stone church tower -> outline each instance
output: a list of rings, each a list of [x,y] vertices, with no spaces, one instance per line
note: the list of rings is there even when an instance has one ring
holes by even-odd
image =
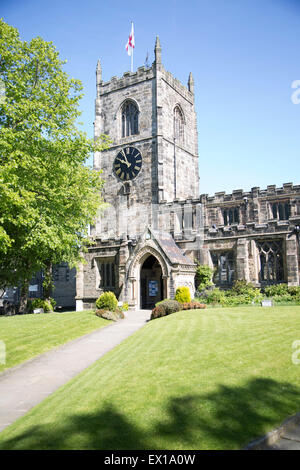
[[[197,128],[194,100],[194,81],[190,73],[187,88],[164,69],[161,59],[161,46],[157,37],[155,48],[155,61],[150,68],[140,67],[135,73],[127,72],[120,78],[114,77],[108,82],[103,82],[100,61],[96,69],[95,138],[107,133],[113,142],[109,149],[94,155],[94,168],[102,170],[105,182],[104,193],[107,208],[91,229],[92,245],[85,254],[86,262],[76,273],[76,310],[93,307],[95,301],[103,291],[114,291],[119,300],[128,302],[131,309],[150,308],[162,298],[173,298],[177,286],[188,286],[193,296],[194,288],[195,260],[214,268],[214,284],[227,289],[240,279],[259,287],[283,282],[291,286],[299,285],[300,251],[300,186],[287,183],[280,188],[270,184],[265,191],[255,186],[248,193],[240,189],[228,194],[220,191],[213,196],[199,195]]]
[[[193,293],[194,263],[174,241],[174,233],[182,230],[181,219],[185,217],[181,206],[177,208],[179,200],[196,200],[199,196],[197,125],[194,104],[194,85],[191,73],[186,87],[165,70],[161,61],[161,46],[157,36],[155,47],[155,60],[150,68],[140,67],[135,73],[127,72],[120,78],[114,77],[108,82],[103,82],[100,60],[96,68],[95,138],[107,133],[113,142],[109,149],[94,155],[94,168],[102,170],[105,182],[104,199],[108,204],[108,208],[91,229],[91,236],[95,243],[86,256],[87,262],[77,274],[77,308],[88,307],[105,290],[113,290],[120,299],[128,302],[132,308],[150,307],[159,300],[171,296],[178,285],[189,285]],[[169,205],[167,215],[161,210]],[[190,209],[191,217],[197,217]],[[168,224],[164,226],[167,218]]]

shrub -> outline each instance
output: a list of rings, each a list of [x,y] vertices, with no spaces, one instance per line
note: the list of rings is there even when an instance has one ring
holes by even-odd
[[[157,303],[157,304],[153,310],[152,309],[151,319],[157,318],[171,314],[181,310],[181,304],[175,300],[170,300],[169,299],[162,301]]]
[[[45,313],[53,312],[53,310],[52,303],[51,303],[47,300],[42,299],[40,298],[36,298],[31,301],[30,308],[32,312],[36,309],[43,309]]]
[[[154,319],[159,318],[165,316],[165,310],[163,306],[159,305],[152,310],[151,316],[151,320]]]
[[[168,315],[176,312],[181,310],[181,305],[178,301],[174,300],[165,300],[158,306],[161,306],[165,311],[165,315]]]
[[[259,289],[255,288],[251,283],[247,283],[246,281],[242,280],[236,280],[231,290],[227,291],[230,293],[231,291],[232,295],[246,295],[253,298],[260,292]]]
[[[190,304],[192,309],[205,309],[206,307],[206,305],[202,303],[196,301],[192,301]]]
[[[276,295],[272,296],[273,301],[278,302],[292,302],[298,299],[295,297],[293,297],[289,294],[283,294],[281,295]]]
[[[164,299],[160,301],[155,304],[155,306],[157,306],[166,301],[173,300],[171,299]]]
[[[120,319],[124,319],[125,317],[123,310],[121,308],[117,308],[115,312],[113,313]]]
[[[104,292],[96,301],[96,307],[99,309],[104,309],[113,312],[117,309],[118,302],[116,297],[114,293],[109,291],[108,292]]]
[[[202,303],[195,301],[190,302],[181,304],[181,309],[184,310],[201,309],[207,308],[206,307],[206,305]]]
[[[176,289],[175,298],[176,301],[181,303],[190,302],[191,300],[191,296],[189,288],[185,286],[181,286]]]
[[[195,282],[197,291],[200,291],[208,287],[213,285],[212,281],[211,281],[213,274],[213,269],[206,265],[198,265],[197,269],[196,270]]]
[[[207,291],[206,293],[205,300],[208,304],[221,304],[225,302],[226,302],[226,300],[225,293],[218,288],[216,288],[211,291]]]
[[[103,318],[108,320],[117,321],[124,318],[124,314],[121,310],[117,309],[116,311],[112,312],[108,310],[104,309],[97,309],[95,313],[96,316]]]
[[[288,284],[278,284],[274,285],[265,287],[264,292],[267,297],[289,295],[289,289],[287,285]]]
[[[275,302],[300,302],[300,286],[292,286],[288,287],[287,284],[277,284],[271,286],[265,287],[264,292],[267,297],[272,297]]]
[[[293,297],[300,297],[300,286],[292,286],[288,287],[288,293]]]
[[[122,311],[128,311],[129,307],[129,304],[126,302],[124,302],[122,306]]]

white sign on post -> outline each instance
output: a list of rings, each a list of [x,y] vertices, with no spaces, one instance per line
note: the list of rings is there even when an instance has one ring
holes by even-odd
[[[272,307],[273,305],[273,301],[269,299],[263,299],[261,303],[262,307]]]

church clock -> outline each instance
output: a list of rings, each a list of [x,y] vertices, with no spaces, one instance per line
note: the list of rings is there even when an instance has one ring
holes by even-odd
[[[113,165],[113,169],[115,176],[122,181],[126,181],[133,180],[139,173],[141,169],[142,165],[142,157],[140,152],[134,147],[129,146],[122,149],[117,155],[114,161]]]

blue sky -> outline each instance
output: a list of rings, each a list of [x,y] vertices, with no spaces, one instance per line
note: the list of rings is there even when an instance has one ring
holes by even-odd
[[[153,0],[149,1],[89,0],[0,0],[0,14],[6,22],[18,28],[22,39],[28,40],[38,35],[53,42],[60,52],[61,57],[67,60],[66,70],[72,76],[83,81],[85,95],[81,103],[83,127],[90,137],[93,131],[95,88],[95,70],[97,59],[101,58],[104,81],[115,75],[120,76],[130,68],[130,59],[124,50],[130,29],[130,20],[134,22],[136,44],[134,60],[134,68],[144,64],[148,49],[150,64],[154,59],[153,51],[156,35],[159,35],[162,47],[162,58],[165,68],[185,84],[191,70],[195,80],[195,95],[198,120],[200,180],[200,193],[228,192],[241,188],[248,190],[255,185],[264,188],[269,184],[281,185],[286,182],[300,183],[300,106],[292,103],[292,82],[300,79],[300,0],[189,0],[185,2],[177,0]]]

